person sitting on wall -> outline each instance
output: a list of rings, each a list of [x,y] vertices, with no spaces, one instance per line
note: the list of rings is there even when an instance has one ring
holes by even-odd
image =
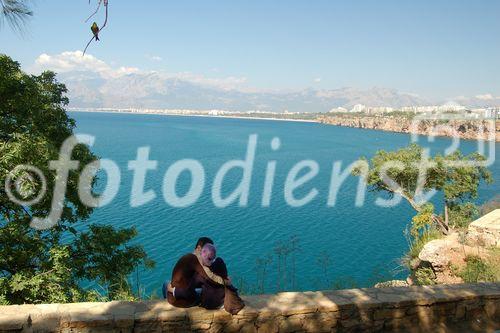
[[[170,304],[179,307],[189,307],[198,305],[208,309],[215,309],[220,308],[224,303],[226,311],[234,314],[244,307],[244,303],[238,295],[237,290],[232,284],[227,273],[227,268],[224,262],[221,258],[216,257],[216,250],[212,240],[206,237],[201,237],[196,244],[195,251],[180,258],[173,270],[171,283],[164,284],[162,289],[164,298],[167,298]]]

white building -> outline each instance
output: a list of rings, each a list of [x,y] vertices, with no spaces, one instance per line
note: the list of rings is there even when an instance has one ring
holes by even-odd
[[[341,107],[336,107],[338,108],[333,108],[328,112],[333,113],[345,113],[349,111],[345,108]]]
[[[364,110],[369,114],[381,114],[393,112],[395,110],[391,107],[368,107]]]
[[[365,105],[361,104],[358,104],[354,105],[352,109],[351,108],[350,112],[361,112],[365,111],[366,107]]]
[[[465,111],[466,109],[465,107],[455,102],[451,101],[450,101],[438,107],[438,111],[446,112],[447,111],[456,112]]]

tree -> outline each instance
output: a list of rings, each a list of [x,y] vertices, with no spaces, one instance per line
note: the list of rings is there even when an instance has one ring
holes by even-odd
[[[141,247],[127,244],[137,234],[134,228],[118,230],[110,226],[92,224],[87,232],[82,228],[75,228],[75,223],[87,219],[94,210],[80,202],[77,188],[80,173],[85,166],[98,158],[86,146],[79,143],[72,152],[72,159],[79,161],[79,169],[70,171],[62,216],[54,228],[42,231],[30,227],[31,216],[46,216],[50,213],[55,180],[55,171],[49,168],[49,161],[58,159],[59,148],[66,138],[72,135],[76,122],[66,114],[64,107],[68,104],[65,86],[57,81],[54,72],[45,72],[38,76],[25,74],[21,71],[19,63],[4,55],[0,55],[0,182],[0,259],[0,301],[12,303],[66,302],[88,299],[92,293],[81,288],[80,281],[84,280],[97,281],[110,290],[110,296],[118,291],[118,282],[125,281],[128,275],[140,264],[151,268],[153,264]],[[30,165],[38,168],[46,179],[46,194],[39,201],[30,205],[23,205],[11,200],[13,195],[19,200],[28,201],[38,196],[43,186],[42,178],[23,169],[15,169],[19,165]],[[3,186],[7,178],[13,179],[8,188]]]
[[[468,201],[476,199],[479,185],[481,181],[492,182],[491,172],[481,163],[486,160],[482,155],[475,153],[465,156],[461,152],[457,151],[445,156],[439,155],[432,157],[425,155],[424,149],[416,144],[412,144],[408,147],[392,152],[378,151],[369,163],[370,167],[367,176],[367,182],[371,190],[388,193],[391,197],[396,194],[405,199],[418,214],[414,219],[416,230],[423,230],[425,222],[438,228],[442,233],[447,234],[450,226],[449,217],[449,208],[456,212],[461,211],[465,214],[470,214],[473,207]],[[443,200],[442,204],[444,217],[434,213],[434,206],[421,201],[419,195],[431,189],[443,193]],[[357,169],[352,172],[356,175],[361,175],[361,169]]]
[[[33,15],[33,13],[27,5],[25,0],[0,0],[0,26],[5,19],[11,27],[15,30],[20,31],[24,25],[27,19]]]

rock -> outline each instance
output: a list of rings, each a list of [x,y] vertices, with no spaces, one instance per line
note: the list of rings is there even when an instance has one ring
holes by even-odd
[[[410,286],[416,285],[415,284],[415,283],[412,278],[411,276],[408,276],[406,280],[407,284]]]
[[[463,280],[452,271],[452,267],[456,269],[460,269],[464,267],[466,261],[466,257],[472,255],[479,256],[483,259],[487,257],[487,252],[485,248],[492,246],[500,246],[500,208],[475,221],[470,224],[464,241],[459,232],[455,231],[440,239],[433,240],[425,244],[418,256],[419,263],[417,268],[412,265],[412,270],[415,271],[419,268],[430,267],[436,275],[435,282],[439,284],[461,283]]]
[[[390,281],[380,282],[374,285],[375,288],[379,288],[398,287],[408,287],[409,285],[407,281],[401,280],[392,280]]]
[[[420,262],[419,268],[431,267],[435,277],[431,278],[438,284],[450,284],[461,283],[463,282],[461,278],[456,276],[452,270],[452,266],[460,266],[464,264],[466,255],[474,252],[474,248],[462,245],[459,241],[459,236],[457,232],[454,232],[444,238],[433,240],[425,244],[418,257]]]
[[[438,120],[419,121],[415,128],[413,122],[410,118],[378,115],[377,116],[355,115],[324,115],[317,118],[318,122],[331,125],[353,127],[404,133],[408,133],[412,132],[423,135],[430,135],[431,133],[437,136],[459,137],[459,138],[476,140],[480,138],[484,140],[491,140],[491,138],[498,142],[500,141],[500,121],[496,121],[494,125],[492,121],[471,119],[465,120],[456,119],[448,121],[445,126]]]
[[[418,256],[421,262],[428,263],[430,264],[434,271],[442,271],[449,265],[450,259],[447,255],[447,250],[448,246],[446,238],[433,240],[425,244]]]
[[[492,246],[500,247],[500,209],[496,209],[471,223],[467,234],[467,241],[474,242],[485,247]]]
[[[409,265],[412,270],[414,270],[421,266],[421,260],[417,257],[418,258],[414,258],[410,260]]]

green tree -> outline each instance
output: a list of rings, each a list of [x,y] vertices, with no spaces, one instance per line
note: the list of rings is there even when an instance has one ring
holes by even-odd
[[[134,228],[118,230],[110,226],[92,224],[86,232],[84,226],[75,229],[75,223],[87,219],[93,210],[80,201],[77,188],[80,173],[87,164],[98,159],[86,145],[78,144],[72,152],[72,159],[79,161],[79,168],[69,172],[62,216],[55,227],[47,230],[35,230],[29,226],[33,216],[46,217],[50,212],[56,176],[55,171],[49,168],[49,161],[58,159],[59,149],[64,140],[73,134],[75,123],[64,111],[69,99],[65,97],[66,87],[57,81],[53,72],[45,72],[37,76],[27,74],[21,71],[19,63],[4,55],[0,55],[0,182],[0,259],[0,302],[17,303],[64,302],[88,299],[95,292],[83,290],[79,285],[82,280],[97,281],[110,290],[110,296],[124,288],[130,289],[122,282],[140,264],[151,268],[153,264],[140,245],[131,246],[127,243],[137,235]],[[42,190],[42,181],[35,175],[15,168],[21,164],[34,166],[41,170],[46,179],[48,193],[37,202],[29,206],[18,205],[8,197],[7,189],[24,201],[32,200]],[[13,180],[9,189],[3,186],[8,176]]]
[[[479,184],[483,181],[492,182],[491,172],[481,164],[485,159],[482,155],[475,153],[464,156],[459,150],[447,155],[425,156],[424,149],[416,144],[412,144],[405,148],[390,152],[382,150],[377,152],[370,162],[366,178],[371,190],[388,193],[390,197],[397,194],[406,200],[418,214],[413,220],[412,235],[416,236],[427,230],[429,226],[437,227],[444,234],[448,233],[450,225],[449,218],[449,208],[453,209],[455,214],[461,212],[466,215],[472,216],[472,206],[469,202],[477,197]],[[431,190],[442,192],[444,198],[442,204],[444,216],[440,216],[434,212],[434,206],[423,203],[418,199],[418,195]],[[361,176],[361,169],[355,169],[353,173]],[[459,224],[463,224],[463,220]]]

